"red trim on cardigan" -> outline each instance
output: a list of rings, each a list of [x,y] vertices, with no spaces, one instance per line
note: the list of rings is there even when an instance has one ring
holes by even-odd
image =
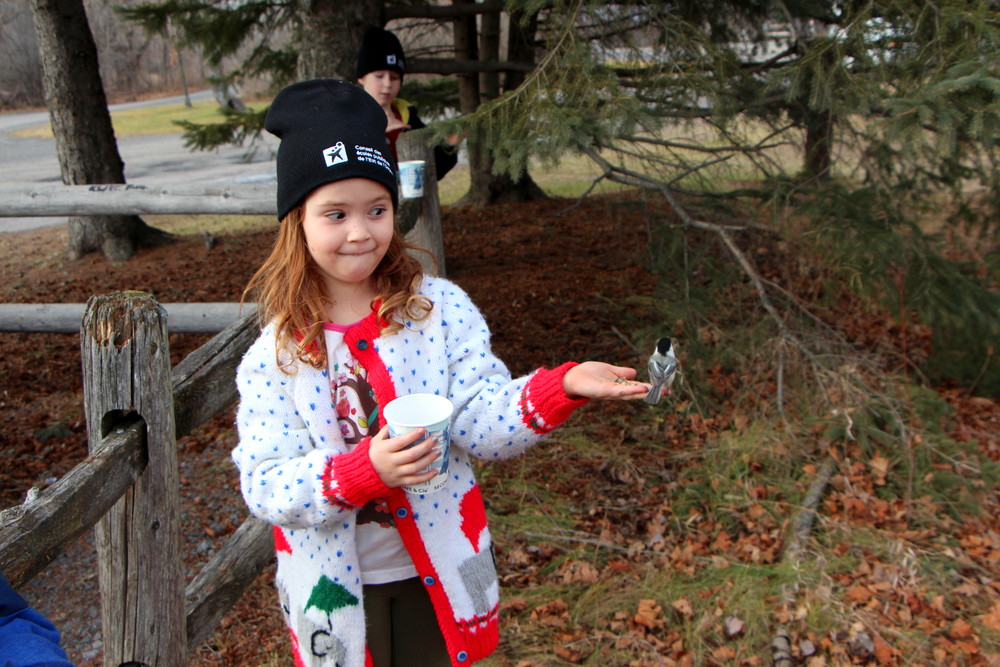
[[[494,651],[499,642],[498,609],[494,609],[485,618],[457,619],[435,569],[428,554],[413,516],[413,509],[403,488],[388,489],[387,499],[397,528],[433,604],[450,658],[457,664],[456,655],[464,651],[469,659],[464,664],[484,658]],[[354,356],[367,371],[367,379],[375,394],[379,407],[379,426],[385,425],[381,409],[397,396],[392,378],[376,349],[375,341],[379,338],[385,323],[377,318],[377,303],[372,314],[346,332],[344,338]],[[433,578],[434,584],[427,584],[428,577]]]
[[[469,659],[464,664],[479,660],[493,653],[499,641],[498,606],[484,616],[467,619],[456,618],[444,588],[427,552],[413,516],[413,510],[403,489],[399,488],[391,490],[389,501],[397,527],[435,609],[448,652],[453,664],[458,664],[455,656],[464,651]],[[428,583],[428,577],[432,578],[433,583]],[[401,517],[400,512],[405,510],[405,515]],[[448,621],[442,623],[442,616]]]
[[[371,461],[369,453],[370,438],[365,438],[348,452],[328,457],[321,478],[323,494],[330,502],[347,509],[355,509],[362,506],[372,499],[385,496],[388,489],[377,473]]]
[[[521,398],[522,418],[525,424],[537,433],[542,434],[548,433],[567,420],[575,410],[589,402],[589,398],[572,398],[567,395],[562,384],[565,373],[578,364],[574,362],[567,362],[553,369],[541,368],[533,374],[524,387]]]
[[[385,422],[381,415],[382,408],[392,400],[396,398],[395,388],[386,366],[377,351],[375,342],[379,337],[384,324],[384,320],[380,321],[377,315],[378,301],[373,306],[373,312],[363,320],[355,325],[344,334],[344,341],[360,364],[366,369],[368,382],[375,393],[379,408],[379,427],[385,426]]]

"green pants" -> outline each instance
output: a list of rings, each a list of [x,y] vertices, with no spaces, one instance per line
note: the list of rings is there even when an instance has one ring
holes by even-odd
[[[451,663],[430,598],[418,577],[406,580],[374,585],[365,585],[363,589],[367,642],[375,667],[450,667]]]

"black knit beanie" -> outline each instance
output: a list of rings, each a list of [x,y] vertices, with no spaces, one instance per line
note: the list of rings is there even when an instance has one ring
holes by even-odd
[[[381,28],[369,28],[364,35],[358,55],[356,69],[356,80],[373,71],[386,70],[396,71],[401,75],[405,74],[405,56],[400,42],[394,34]]]
[[[323,79],[295,83],[280,91],[270,106],[264,125],[265,129],[280,139],[277,157],[277,197],[278,219],[282,219],[314,189],[331,182],[357,177],[366,178],[382,184],[389,189],[394,209],[398,209],[398,199],[395,162],[390,153],[385,134],[387,123],[386,115],[374,98],[357,85],[339,80]]]

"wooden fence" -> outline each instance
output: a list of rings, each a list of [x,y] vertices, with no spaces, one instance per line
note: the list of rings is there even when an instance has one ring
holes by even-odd
[[[186,587],[180,551],[180,494],[176,441],[236,401],[235,371],[241,358],[259,332],[254,312],[244,314],[170,370],[166,309],[144,292],[120,292],[90,297],[79,329],[89,456],[54,484],[40,491],[32,490],[22,504],[0,511],[0,568],[15,589],[29,581],[86,531],[95,526],[102,604],[103,661],[105,666],[148,665],[171,667],[186,664],[186,655],[204,641],[261,570],[273,559],[272,527],[252,517],[247,519]],[[407,238],[434,251],[442,274],[444,267],[436,180],[430,172],[423,200],[409,200],[396,216],[414,227]],[[141,192],[145,198],[149,190],[120,187],[90,190],[91,186],[79,186],[46,199],[48,203],[32,210],[34,215],[78,215],[84,212],[77,204],[70,209],[50,202],[77,195],[81,187],[96,195]],[[424,159],[433,164],[429,149],[413,142],[400,142],[401,159]],[[22,203],[11,204],[6,190],[0,190],[0,215],[22,215]],[[133,200],[114,210],[123,213],[150,213],[149,202]],[[267,213],[255,205],[242,213]],[[199,206],[191,213],[222,210]],[[98,207],[85,213],[108,213],[108,209]],[[267,207],[274,213],[273,189]]]

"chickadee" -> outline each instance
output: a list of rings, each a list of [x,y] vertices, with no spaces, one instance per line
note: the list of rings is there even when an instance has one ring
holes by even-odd
[[[678,365],[673,344],[670,338],[663,337],[658,340],[655,348],[648,362],[649,379],[652,385],[644,400],[649,404],[657,404],[660,399],[663,386],[669,389],[674,379]]]

